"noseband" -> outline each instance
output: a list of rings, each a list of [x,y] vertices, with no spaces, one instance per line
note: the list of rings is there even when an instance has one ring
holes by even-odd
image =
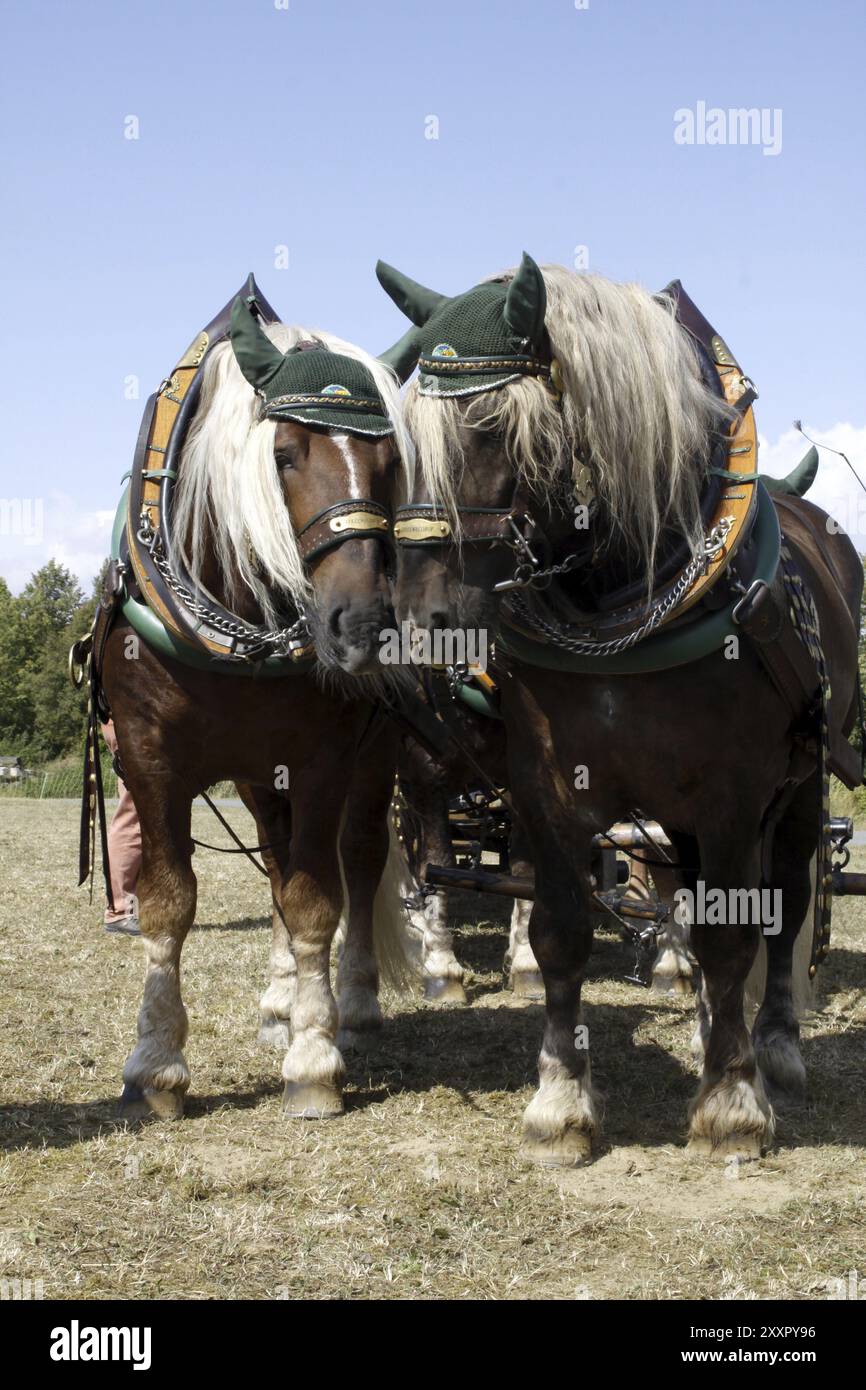
[[[383,506],[368,498],[352,498],[339,501],[321,510],[295,534],[300,554],[307,564],[352,538],[373,536],[389,547],[392,543],[390,512]]]
[[[550,541],[530,510],[530,499],[520,478],[515,484],[510,505],[505,508],[479,507],[456,507],[460,525],[460,539],[473,544],[505,545],[513,552],[516,562],[512,576],[493,585],[494,593],[533,586],[547,579],[554,572],[559,573],[575,567],[581,557],[580,552],[568,557],[562,566],[543,568],[537,549],[541,549],[548,563],[553,549]],[[399,547],[428,549],[458,542],[451,524],[432,503],[415,503],[398,506],[394,537]]]

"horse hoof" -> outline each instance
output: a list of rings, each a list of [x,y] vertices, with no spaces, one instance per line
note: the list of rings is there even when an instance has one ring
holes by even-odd
[[[653,976],[651,983],[651,994],[663,996],[688,996],[694,993],[694,985],[691,977],[682,975],[661,977]]]
[[[511,976],[511,988],[515,998],[537,1001],[543,1001],[545,997],[545,989],[542,975],[539,970],[514,972]]]
[[[183,1117],[184,1093],[179,1090],[161,1090],[150,1088],[141,1088],[133,1083],[125,1083],[118,1106],[120,1118],[129,1122],[137,1122],[154,1116],[166,1120],[177,1120]]]
[[[748,1161],[759,1160],[767,1147],[758,1134],[753,1133],[733,1134],[722,1137],[715,1142],[707,1135],[695,1135],[690,1138],[687,1145],[687,1152],[691,1156],[725,1160],[734,1157]]]
[[[428,1002],[441,1003],[464,1004],[468,1001],[461,980],[450,977],[438,977],[426,976],[424,982],[424,997]]]
[[[344,1106],[340,1091],[333,1087],[316,1083],[300,1083],[288,1081],[285,1086],[282,1107],[283,1112],[287,1117],[320,1120],[334,1118],[344,1113]]]
[[[592,1139],[590,1134],[580,1130],[568,1129],[562,1134],[550,1139],[544,1139],[530,1135],[525,1136],[520,1149],[521,1156],[532,1163],[546,1167],[577,1167],[588,1163],[592,1156]]]
[[[262,1020],[257,1039],[260,1046],[286,1051],[290,1044],[290,1031],[288,1023],[275,1018]]]

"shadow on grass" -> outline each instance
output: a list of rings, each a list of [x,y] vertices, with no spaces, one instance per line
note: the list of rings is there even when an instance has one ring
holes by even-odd
[[[271,926],[271,919],[260,916],[254,918],[246,917],[233,922],[195,922],[192,929],[193,932],[236,932],[258,930],[269,930]]]
[[[487,1098],[528,1090],[537,1084],[537,1057],[544,1026],[544,1008],[537,1003],[493,1008],[412,1007],[390,1018],[361,1050],[347,1053],[346,1110],[358,1112],[402,1094],[421,1095],[438,1090],[457,1096],[465,1109],[481,1118],[502,1114]],[[635,987],[622,1001],[588,1003],[584,1012],[592,1049],[594,1082],[605,1123],[599,1153],[616,1144],[638,1143],[649,1147],[681,1143],[685,1134],[688,1104],[699,1083],[691,1064],[671,1052],[672,1032],[689,1023],[690,1013]],[[866,1110],[861,1099],[866,1027],[816,1013],[810,1021],[801,1046],[810,1084],[805,1102],[784,1104],[779,1111],[778,1141],[784,1145],[866,1147]],[[79,1104],[48,1102],[0,1106],[0,1149],[65,1148],[115,1131],[119,1123],[116,1096]],[[189,1096],[186,1123],[197,1121],[221,1109],[251,1109],[278,1096],[282,1085],[276,1074],[251,1087]],[[460,944],[462,960],[475,972],[488,976],[500,968],[505,937],[501,931],[475,928],[464,933]],[[863,956],[841,948],[825,965],[824,997],[828,999],[862,977]],[[620,978],[623,950],[613,933],[598,935],[594,976]],[[489,978],[478,986],[481,994],[499,989]]]
[[[44,1101],[29,1104],[0,1106],[0,1151],[42,1148],[65,1148],[115,1133],[127,1124],[119,1112],[119,1096],[89,1102],[66,1104]],[[182,1125],[205,1117],[222,1109],[251,1109],[281,1093],[283,1084],[278,1075],[247,1090],[236,1090],[206,1095],[190,1094],[187,1099]],[[162,1123],[155,1119],[143,1123]],[[129,1124],[131,1130],[141,1126]]]

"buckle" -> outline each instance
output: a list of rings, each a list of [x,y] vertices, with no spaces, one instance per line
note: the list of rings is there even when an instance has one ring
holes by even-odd
[[[769,587],[765,580],[758,578],[753,581],[745,593],[732,610],[732,620],[738,626],[744,626],[759,611],[770,592]]]

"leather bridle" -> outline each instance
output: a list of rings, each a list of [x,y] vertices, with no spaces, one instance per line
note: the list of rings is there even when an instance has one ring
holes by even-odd
[[[548,565],[553,552],[552,543],[530,509],[536,505],[529,495],[522,480],[517,479],[509,506],[503,508],[458,506],[459,534],[455,534],[454,526],[434,503],[412,503],[399,506],[393,535],[399,547],[429,549],[459,542],[508,546],[515,556],[516,563],[512,576],[493,585],[494,593],[527,587],[545,576],[541,557]],[[578,561],[579,554],[568,562],[569,568]]]
[[[347,498],[322,509],[296,533],[300,555],[307,564],[350,539],[358,537],[373,537],[389,547],[393,544],[390,511],[385,507],[369,498]]]

